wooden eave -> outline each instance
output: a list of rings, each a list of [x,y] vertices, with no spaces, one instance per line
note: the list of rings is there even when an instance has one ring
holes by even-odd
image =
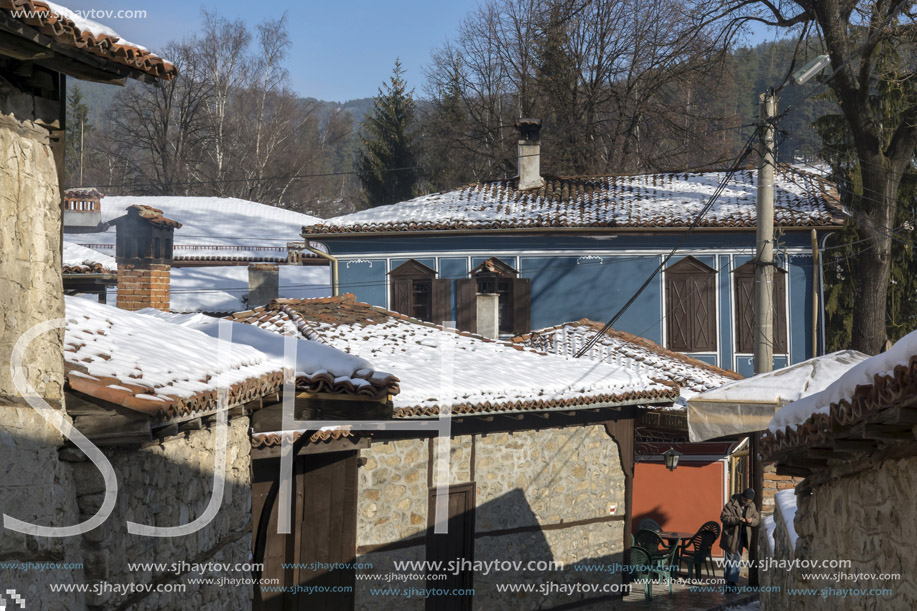
[[[769,459],[776,462],[777,474],[807,478],[797,488],[804,491],[823,485],[831,481],[869,469],[886,460],[917,455],[917,398],[905,404],[891,407],[869,415],[864,419],[849,426],[834,425],[822,440],[784,450]]]
[[[4,11],[0,11],[0,53],[21,61],[30,61],[47,68],[78,79],[109,84],[124,85],[128,77],[152,84],[161,80],[150,74],[113,61],[108,61],[103,58],[60,43],[18,20],[14,19]]]
[[[606,235],[624,234],[634,236],[652,236],[662,233],[683,233],[688,231],[689,227],[607,227],[587,228],[579,227],[509,228],[449,229],[406,231],[368,231],[307,234],[300,234],[307,240],[325,242],[337,239],[354,239],[404,237],[461,236],[490,235],[498,234],[503,235],[513,234],[522,237],[534,236],[541,237],[555,235],[591,237],[597,234]],[[756,226],[746,227],[697,227],[692,231],[700,233],[756,233]],[[775,231],[837,231],[842,229],[843,225],[775,226]]]

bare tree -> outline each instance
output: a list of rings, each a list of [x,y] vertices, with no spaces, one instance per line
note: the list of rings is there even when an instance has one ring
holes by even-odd
[[[891,246],[902,176],[913,163],[917,142],[917,87],[914,82],[913,51],[917,38],[914,0],[782,0],[776,3],[768,1],[725,0],[720,2],[698,4],[697,22],[701,24],[717,22],[724,23],[727,36],[733,35],[744,24],[752,21],[783,28],[815,27],[830,58],[833,72],[826,82],[836,97],[850,132],[858,161],[859,182],[854,203],[859,210],[857,225],[866,242],[859,256],[857,291],[853,320],[852,347],[869,354],[879,353],[886,341],[886,304],[891,262]],[[898,112],[888,113],[887,108],[893,102]]]

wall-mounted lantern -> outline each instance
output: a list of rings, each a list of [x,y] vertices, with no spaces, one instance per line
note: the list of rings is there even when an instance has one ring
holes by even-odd
[[[663,456],[665,463],[666,468],[671,471],[674,471],[678,465],[679,459],[682,455],[681,453],[677,451],[671,446],[667,451],[663,452],[662,456]]]

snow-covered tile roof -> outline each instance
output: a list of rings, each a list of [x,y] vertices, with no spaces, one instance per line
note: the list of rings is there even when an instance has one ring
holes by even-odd
[[[232,343],[221,360],[218,350],[218,319],[201,315],[176,315],[149,309],[131,312],[77,297],[66,297],[65,364],[68,385],[73,390],[153,416],[164,421],[191,414],[208,413],[217,410],[217,389],[229,388],[229,405],[237,405],[281,389],[284,337],[249,325],[230,323]],[[302,339],[296,339],[296,385],[298,389],[379,398],[398,392],[396,377],[375,370],[367,361],[328,346]]]
[[[230,404],[236,405],[278,390],[282,382],[282,366],[262,352],[238,343],[227,350],[222,360],[218,358],[217,340],[195,330],[184,328],[156,318],[97,303],[85,298],[67,296],[65,300],[66,316],[64,355],[68,384],[73,390],[165,420],[189,414],[211,412],[217,410],[217,388],[229,388]]]
[[[582,358],[607,363],[628,369],[639,375],[664,383],[678,384],[683,399],[741,378],[739,374],[725,370],[679,353],[668,350],[650,340],[609,328]],[[513,338],[513,343],[519,343],[543,352],[571,358],[597,334],[604,324],[586,319],[560,324]]]
[[[547,178],[544,188],[519,192],[516,179],[479,183],[453,191],[428,195],[392,205],[382,206],[319,222],[303,228],[306,234],[366,233],[371,232],[551,228],[605,228],[622,227],[645,228],[688,227],[725,176],[725,172],[704,172],[619,176]],[[841,225],[843,218],[836,189],[820,176],[781,165],[775,175],[775,222],[779,227]],[[740,170],[733,176],[713,207],[701,220],[701,227],[755,227],[756,171]]]
[[[914,401],[917,397],[917,330],[898,340],[888,351],[862,361],[846,370],[822,390],[806,396],[785,406],[775,414],[762,440],[762,451],[769,456],[802,445],[807,445],[823,439],[831,432],[847,428],[882,410]]]
[[[310,436],[309,441],[313,443],[333,441],[344,438],[355,437],[349,425],[343,425],[341,426],[331,426],[323,427],[316,431]],[[279,431],[277,432],[253,432],[251,436],[251,443],[253,447],[271,447],[281,445],[285,432]],[[290,441],[294,442],[300,438],[304,431],[290,431],[286,433],[290,437]]]
[[[282,367],[285,361],[286,341],[293,341],[295,345],[295,367],[296,385],[298,390],[320,393],[351,394],[371,399],[382,399],[399,392],[398,378],[392,374],[377,370],[365,359],[325,344],[300,337],[290,338],[256,326],[231,321],[233,343],[251,347],[264,354],[276,365]],[[177,314],[145,309],[140,313],[201,332],[213,338],[218,337],[220,319],[202,314]]]
[[[174,65],[140,45],[127,41],[110,28],[87,18],[76,12],[52,2],[40,0],[0,0],[0,9],[8,11],[11,18],[27,24],[58,43],[163,79],[170,80],[178,74]]]
[[[591,361],[576,361],[543,353],[507,342],[492,341],[466,333],[449,330],[371,305],[357,302],[352,294],[339,297],[307,300],[276,300],[267,307],[234,315],[233,320],[249,322],[282,333],[295,327],[303,336],[320,338],[332,346],[372,360],[376,365],[394,373],[401,381],[401,393],[394,399],[395,417],[430,417],[439,415],[445,391],[441,387],[440,365],[451,347],[454,397],[450,402],[452,414],[460,414],[583,408],[612,404],[645,404],[670,403],[677,398],[677,391],[671,386],[657,383],[628,369]]]
[[[286,262],[288,254],[287,242],[301,241],[301,227],[321,221],[316,217],[276,207],[234,198],[162,196],[106,196],[101,199],[102,221],[109,222],[123,215],[130,205],[144,205],[161,210],[165,216],[180,222],[182,227],[174,231],[173,256],[176,261],[221,261]],[[115,252],[115,228],[111,227],[104,232],[67,234],[69,240],[113,256]],[[306,251],[301,256],[314,257],[313,253]]]
[[[63,274],[108,273],[113,273],[117,271],[117,265],[114,258],[99,252],[69,241],[63,240],[62,268]]]

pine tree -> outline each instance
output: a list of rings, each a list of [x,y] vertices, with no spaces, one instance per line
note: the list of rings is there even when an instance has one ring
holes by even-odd
[[[65,160],[66,184],[70,186],[82,186],[84,167],[89,165],[86,143],[92,130],[92,125],[89,120],[89,108],[83,101],[82,93],[77,85],[74,85],[68,96],[67,105],[66,141]]]
[[[408,91],[401,62],[397,59],[389,82],[385,83],[374,100],[372,112],[361,125],[361,150],[357,162],[357,168],[368,206],[372,207],[400,202],[413,197],[418,176],[411,133],[415,110],[413,91]]]

